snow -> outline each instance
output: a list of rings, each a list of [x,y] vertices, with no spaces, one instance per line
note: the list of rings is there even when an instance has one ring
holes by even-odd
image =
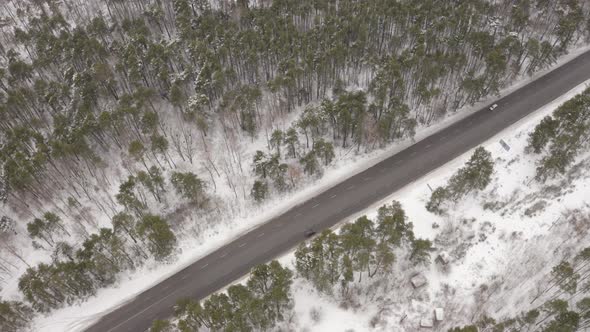
[[[275,216],[331,187],[335,184],[383,160],[416,142],[456,122],[490,103],[496,97],[491,97],[470,107],[457,111],[433,126],[418,128],[416,136],[413,140],[408,139],[386,148],[359,155],[340,149],[334,164],[324,171],[324,176],[318,180],[309,180],[297,191],[272,199],[260,206],[249,206],[237,209],[232,218],[225,217],[220,223],[203,231],[203,236],[197,241],[191,236],[179,239],[179,245],[181,252],[176,260],[166,265],[148,264],[144,268],[125,274],[115,286],[99,290],[97,295],[80,304],[54,311],[49,315],[36,317],[32,329],[36,331],[78,331],[90,325],[103,315],[136,296],[153,285],[165,279],[226,243]],[[434,238],[436,232],[431,226],[432,222],[443,224],[442,220],[425,211],[424,205],[426,182],[433,186],[444,182],[446,176],[462,164],[467,157],[468,153],[384,200],[376,203],[366,211],[375,211],[378,206],[395,199],[400,201],[414,222],[416,232],[419,237]],[[460,274],[471,274],[474,283],[483,280],[493,272],[478,268],[479,263],[502,259],[491,257],[488,252],[495,249],[498,254],[503,249],[498,246],[481,244],[476,247],[478,255],[470,255],[459,267],[454,267],[453,274],[446,277],[447,281],[458,282]],[[315,305],[325,304],[323,323],[313,326],[328,326],[322,324],[337,324],[356,330],[366,330],[368,325],[341,308],[329,308],[329,300],[314,299]],[[515,155],[522,151],[515,146],[523,143],[509,134],[524,123],[534,123],[537,119],[551,111],[560,101],[555,101],[497,136],[502,138],[513,147],[509,155]],[[536,74],[532,77],[525,77],[510,87],[501,91],[500,95],[505,95],[539,77],[550,70],[546,70]],[[589,50],[590,45],[573,51],[562,59],[554,68]],[[261,137],[249,145],[249,151],[264,150],[266,141]],[[494,137],[488,144],[494,156],[505,154]],[[510,230],[527,231],[532,226],[523,224],[508,227],[500,226],[506,231]],[[505,187],[498,188],[498,193],[506,193],[522,184],[510,185],[509,181],[503,181]],[[526,170],[514,170],[511,174],[511,178],[523,178],[524,174],[530,174],[530,164]],[[2,290],[3,295],[16,293],[16,282]],[[462,205],[462,210],[456,212],[467,214],[481,211],[468,209],[468,205]],[[226,186],[225,191],[215,193],[223,198],[233,195]],[[32,262],[47,260],[47,257],[30,257]],[[441,283],[433,285],[429,285],[429,292],[435,292]],[[367,309],[365,314],[378,312],[377,308]],[[296,118],[294,114],[292,119],[285,119],[285,127]],[[566,100],[574,92],[570,92],[558,100]],[[301,291],[311,291],[305,286],[299,285]],[[434,271],[430,271],[429,279],[433,276],[438,278]],[[346,218],[351,221],[359,215]],[[296,298],[305,297],[297,293]]]
[[[338,306],[326,297],[318,294],[308,283],[303,282],[297,279],[292,287],[294,291],[294,300],[296,305],[294,309],[300,331],[361,331],[369,329],[368,322],[363,315],[351,312]],[[320,318],[318,322],[314,320],[311,313],[312,309],[318,311]],[[367,314],[375,308],[367,308]]]

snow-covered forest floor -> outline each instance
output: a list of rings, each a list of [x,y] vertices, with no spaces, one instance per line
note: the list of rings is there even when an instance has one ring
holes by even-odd
[[[586,81],[563,96],[485,142],[482,146],[492,153],[495,162],[493,180],[484,191],[470,196],[451,207],[446,215],[440,216],[428,212],[425,207],[431,192],[428,185],[434,188],[445,183],[455,171],[469,159],[470,151],[357,215],[349,217],[348,222],[362,215],[375,218],[378,206],[398,200],[413,224],[415,236],[430,239],[437,249],[431,254],[432,262],[429,266],[410,266],[407,261],[396,263],[390,273],[377,280],[367,279],[352,289],[353,299],[345,302],[318,293],[308,281],[298,277],[294,283],[295,313],[290,323],[298,331],[419,331],[421,319],[433,319],[435,308],[444,308],[444,321],[434,325],[433,331],[445,331],[454,326],[472,324],[484,315],[499,319],[513,317],[519,313],[539,307],[546,301],[553,299],[557,289],[547,292],[536,298],[550,280],[550,270],[562,260],[569,260],[583,248],[590,246],[590,203],[587,196],[590,191],[590,151],[581,154],[567,173],[543,184],[534,180],[537,156],[525,153],[528,135],[542,118],[554,111],[559,105],[586,89],[590,81]],[[419,273],[427,278],[427,285],[414,290],[409,278]],[[445,266],[434,261],[440,252],[448,252],[451,261]],[[295,260],[292,253],[281,258],[281,262],[292,268]],[[511,147],[508,152],[499,144],[502,139]],[[569,301],[573,304],[577,299],[570,296]]]
[[[357,330],[369,329],[369,322],[379,311],[382,322],[376,327],[394,326],[405,312],[409,315],[404,321],[408,328],[422,315],[430,311],[434,303],[445,306],[451,316],[468,317],[458,313],[470,310],[474,290],[497,274],[502,274],[501,269],[510,268],[507,262],[497,263],[509,247],[500,245],[501,234],[525,227],[535,229],[523,235],[531,238],[546,227],[535,228],[540,224],[529,219],[525,224],[499,226],[496,220],[519,220],[518,209],[502,217],[498,212],[482,211],[480,199],[487,194],[487,201],[506,199],[514,187],[523,187],[521,182],[511,184],[513,179],[521,179],[534,172],[533,161],[521,152],[526,140],[525,131],[531,129],[539,118],[556,107],[553,103],[528,119],[525,124],[508,129],[500,135],[513,147],[509,153],[504,152],[495,139],[486,145],[496,158],[504,158],[496,162],[497,178],[502,179],[502,187],[495,181],[499,189],[486,191],[484,195],[459,205],[448,218],[440,218],[425,211],[424,203],[429,193],[426,183],[434,187],[462,164],[467,154],[388,199],[397,199],[402,203],[415,227],[418,236],[432,239],[443,230],[458,226],[461,220],[476,217],[470,232],[465,231],[466,237],[475,232],[479,239],[483,222],[488,221],[498,229],[489,235],[489,240],[473,246],[459,262],[452,262],[451,274],[442,274],[433,266],[427,273],[429,286],[418,293],[412,293],[406,277],[416,271],[410,269],[391,278],[394,283],[380,286],[390,289],[385,293],[377,288],[371,294],[359,296],[359,314],[353,314],[354,309],[343,310],[326,299],[309,297],[310,288],[299,280],[295,283],[297,323],[301,329],[310,328],[317,331],[338,329],[339,325]],[[103,314],[186,266],[237,236],[308,198],[412,144],[411,139],[393,145],[366,153],[362,150],[336,148],[336,158],[319,179],[303,179],[296,189],[286,194],[272,197],[258,206],[238,195],[235,199],[232,189],[226,184],[218,184],[215,191],[215,199],[221,202],[235,202],[224,206],[233,206],[234,210],[218,211],[188,223],[188,231],[184,238],[179,238],[179,255],[165,266],[154,262],[132,272],[125,273],[114,286],[99,290],[97,295],[80,304],[57,310],[46,316],[38,316],[31,329],[35,331],[69,331],[80,330],[93,322]],[[414,140],[419,140],[482,107],[491,101],[493,97],[453,113],[433,126],[418,128]],[[238,143],[238,148],[246,165],[256,150],[266,150],[267,141],[261,134],[257,140]],[[38,249],[20,252],[30,264],[49,260],[48,256],[39,255]],[[323,302],[322,317],[318,324],[310,321],[309,309]],[[2,297],[9,298],[17,296],[17,278],[2,290]],[[540,72],[531,78],[524,77],[501,94],[506,94],[544,73]],[[585,47],[572,51],[558,62],[562,63],[589,49]],[[561,213],[561,209],[550,215],[556,208],[548,204],[545,210],[548,220]],[[304,110],[300,109],[289,119],[284,119],[285,129]],[[455,295],[442,299],[443,289],[453,289]],[[521,155],[520,161],[512,163],[509,170],[502,165]],[[478,265],[488,262],[498,269]],[[224,151],[213,151],[212,155],[221,155]],[[442,226],[432,230],[433,222]],[[493,255],[487,252],[498,246]],[[245,168],[245,175],[252,171]],[[31,247],[25,243],[21,248]],[[492,305],[494,297],[487,302]],[[118,188],[113,187],[113,196]],[[388,294],[380,297],[374,294]],[[284,261],[290,261],[289,255]]]

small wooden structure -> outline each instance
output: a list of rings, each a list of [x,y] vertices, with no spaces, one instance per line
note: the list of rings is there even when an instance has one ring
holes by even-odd
[[[423,328],[433,328],[434,324],[432,318],[426,317],[425,317],[420,320],[420,327]]]
[[[443,265],[447,265],[450,261],[450,258],[449,254],[445,251],[441,251],[437,256],[435,260],[435,262],[439,263]]]
[[[421,274],[417,274],[411,278],[410,281],[413,287],[415,288],[419,288],[423,286],[427,283],[427,279]]]
[[[444,319],[444,312],[443,308],[438,307],[440,308],[434,308],[434,314],[435,320],[438,324],[438,322],[442,322]]]

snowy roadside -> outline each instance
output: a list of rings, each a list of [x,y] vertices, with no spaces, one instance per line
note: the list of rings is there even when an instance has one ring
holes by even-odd
[[[571,241],[564,212],[578,209],[590,213],[586,197],[590,184],[590,174],[577,178],[570,188],[562,188],[566,193],[557,199],[548,202],[545,207],[531,216],[529,212],[534,203],[520,204],[523,199],[542,191],[543,186],[529,180],[535,175],[535,157],[523,154],[529,134],[543,117],[548,115],[564,102],[590,86],[589,79],[549,104],[509,127],[482,144],[495,158],[495,170],[491,187],[480,194],[457,204],[447,216],[437,216],[427,211],[424,206],[430,195],[429,185],[434,188],[445,184],[449,177],[470,158],[471,150],[363,211],[342,221],[336,228],[363,215],[374,218],[379,207],[394,200],[399,201],[413,224],[416,236],[433,240],[446,229],[468,228],[478,240],[471,244],[464,257],[452,263],[450,272],[442,272],[433,261],[430,267],[401,272],[394,270],[395,280],[405,280],[402,285],[388,279],[390,292],[374,299],[359,295],[363,307],[359,310],[343,309],[336,300],[316,292],[309,282],[299,278],[294,281],[295,317],[296,330],[313,331],[339,330],[344,331],[403,331],[409,329],[408,324],[417,330],[421,318],[431,317],[433,308],[445,307],[445,321],[434,330],[444,331],[453,326],[469,323],[474,315],[485,312],[498,318],[511,316],[540,304],[541,300],[533,305],[528,301],[535,288],[543,279],[551,268],[568,254],[560,252],[581,250],[579,242]],[[428,284],[417,296],[408,283],[410,276],[418,270],[427,278]],[[503,289],[481,303],[474,303],[481,285],[496,286]],[[493,211],[483,208],[483,204],[493,200],[508,202],[505,208]],[[281,263],[294,269],[294,256],[292,252],[280,258]],[[373,327],[371,322],[374,317],[384,318],[380,314],[386,307],[388,311],[385,320]],[[503,139],[511,148],[507,152],[498,142]],[[580,244],[590,246],[590,240],[586,238]],[[472,222],[467,226],[461,225],[463,220]],[[588,152],[577,161],[590,157]],[[404,325],[399,322],[405,316]],[[450,286],[452,296],[447,294]]]
[[[36,331],[71,331],[80,330],[91,324],[102,315],[129,300],[158,282],[165,279],[226,243],[275,216],[331,187],[335,184],[383,160],[418,141],[444,128],[478,110],[496,98],[489,98],[471,107],[463,109],[449,116],[434,126],[418,128],[414,141],[409,139],[384,149],[377,150],[367,154],[357,155],[341,153],[331,167],[325,170],[324,176],[298,192],[275,198],[235,219],[223,223],[207,232],[208,238],[204,241],[197,243],[189,237],[180,240],[179,246],[183,251],[174,263],[150,269],[142,269],[121,277],[121,281],[116,286],[100,290],[96,296],[91,298],[79,305],[57,310],[47,316],[40,316],[35,319],[32,329]],[[541,76],[549,70],[537,73],[533,78],[524,78],[509,88],[502,91],[500,95],[505,95],[518,88]],[[561,59],[553,69],[580,54],[590,49],[586,46],[571,52],[568,56]],[[424,184],[423,180],[418,180],[414,185]],[[424,236],[417,228],[417,234]]]

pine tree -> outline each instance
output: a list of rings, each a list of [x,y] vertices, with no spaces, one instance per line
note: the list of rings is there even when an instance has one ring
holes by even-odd
[[[349,256],[353,264],[354,270],[360,272],[359,277],[359,282],[362,278],[362,272],[370,272],[370,264],[375,251],[376,242],[374,235],[374,228],[373,221],[364,216],[362,216],[353,223],[344,225],[341,230],[341,244],[345,254]]]
[[[450,198],[450,194],[448,190],[444,187],[437,187],[432,193],[430,198],[426,205],[426,209],[431,212],[438,214],[442,214],[445,210],[443,204]]]
[[[255,317],[259,317],[255,311],[256,307],[255,303],[257,300],[249,289],[243,285],[233,285],[228,288],[227,292],[229,299],[229,301],[233,309],[233,313],[231,319],[225,329],[228,331],[241,331],[248,332],[254,330],[252,325],[256,321]]]
[[[205,183],[192,172],[183,173],[179,172],[173,172],[170,180],[176,191],[179,195],[201,207],[207,202],[207,196],[205,192]]]
[[[299,143],[299,140],[297,132],[294,128],[289,128],[289,129],[286,133],[284,139],[285,144],[287,144],[288,150],[289,151],[288,155],[292,158],[296,158],[297,156],[298,147]]]
[[[578,313],[573,311],[566,311],[558,314],[555,319],[548,324],[542,331],[545,332],[573,332],[578,331],[579,321],[580,323],[580,317]]]
[[[256,180],[253,185],[251,192],[251,195],[254,200],[259,203],[263,201],[267,198],[268,192],[268,186],[266,182],[260,180]]]
[[[317,156],[319,156],[323,161],[325,166],[327,166],[334,158],[335,157],[334,148],[332,144],[323,140],[324,139],[319,139],[315,141],[313,150]]]
[[[428,265],[430,262],[430,253],[433,249],[431,241],[423,239],[416,239],[411,242],[411,251],[410,255],[409,260],[417,264],[424,264]]]
[[[227,325],[231,319],[233,309],[232,308],[227,295],[222,293],[211,295],[203,305],[203,318],[209,328],[214,331],[223,330]]]
[[[482,147],[477,147],[467,163],[461,168],[450,178],[447,187],[439,187],[434,190],[429,201],[426,205],[427,210],[434,213],[442,214],[445,210],[443,204],[448,200],[456,202],[468,193],[475,190],[481,191],[486,188],[491,181],[491,176],[493,172],[494,163],[490,153]]]
[[[272,132],[269,142],[271,147],[272,148],[276,149],[277,154],[280,159],[281,154],[281,150],[280,150],[282,143],[283,145],[284,138],[284,134],[281,130],[277,129]]]
[[[148,249],[157,260],[163,260],[169,257],[173,252],[176,246],[176,237],[170,229],[170,227],[166,221],[159,216],[155,215],[151,215],[147,214],[137,224],[137,234],[148,241]]]
[[[286,311],[291,309],[292,304],[292,300],[290,292],[290,287],[292,283],[292,272],[288,269],[282,267],[277,261],[273,261],[267,265],[260,265],[252,269],[247,285],[248,289],[256,296],[264,302],[263,309],[264,315],[273,327],[278,322],[284,320]]]
[[[151,332],[173,332],[174,330],[174,326],[167,320],[162,320],[158,319],[153,321],[152,325],[149,330]]]
[[[131,156],[137,161],[141,161],[145,168],[148,169],[147,165],[146,165],[144,157],[145,153],[145,148],[143,144],[139,141],[135,140],[136,141],[132,141],[129,145],[128,151]]]
[[[541,153],[542,150],[557,133],[559,123],[551,117],[547,116],[535,127],[534,131],[529,134],[529,143],[528,147],[530,148],[537,154]]]
[[[305,156],[300,159],[300,161],[303,165],[304,169],[304,172],[309,175],[314,175],[322,171],[319,164],[317,158],[316,151],[312,150],[306,154]]]
[[[563,261],[557,265],[552,268],[551,273],[554,279],[558,285],[562,290],[571,294],[576,293],[578,282],[580,275],[576,273],[574,269],[569,262]]]
[[[175,307],[175,316],[178,320],[177,326],[180,331],[184,332],[193,331],[197,331],[201,326],[205,324],[204,317],[203,309],[200,303],[191,299],[186,298],[178,300],[178,301]],[[208,327],[210,326],[204,325]]]
[[[39,238],[45,241],[49,246],[53,247],[55,243],[54,237],[60,235],[70,235],[68,231],[65,228],[61,219],[55,213],[47,212],[43,215],[43,219],[36,218],[31,222],[27,224],[27,230],[31,238]]]
[[[390,245],[400,247],[404,240],[408,240],[412,241],[414,237],[413,231],[412,230],[413,226],[411,222],[408,222],[406,214],[401,205],[398,201],[394,201],[390,204],[381,206],[378,210],[377,220],[378,224],[375,233],[380,242],[385,242]]]
[[[261,151],[256,151],[256,152],[253,158],[253,169],[255,174],[261,177],[264,179],[267,177],[268,169],[267,157],[265,153]]]
[[[33,315],[33,312],[31,308],[20,302],[14,301],[5,301],[0,299],[0,330],[8,332],[15,332],[24,330],[28,326]]]

